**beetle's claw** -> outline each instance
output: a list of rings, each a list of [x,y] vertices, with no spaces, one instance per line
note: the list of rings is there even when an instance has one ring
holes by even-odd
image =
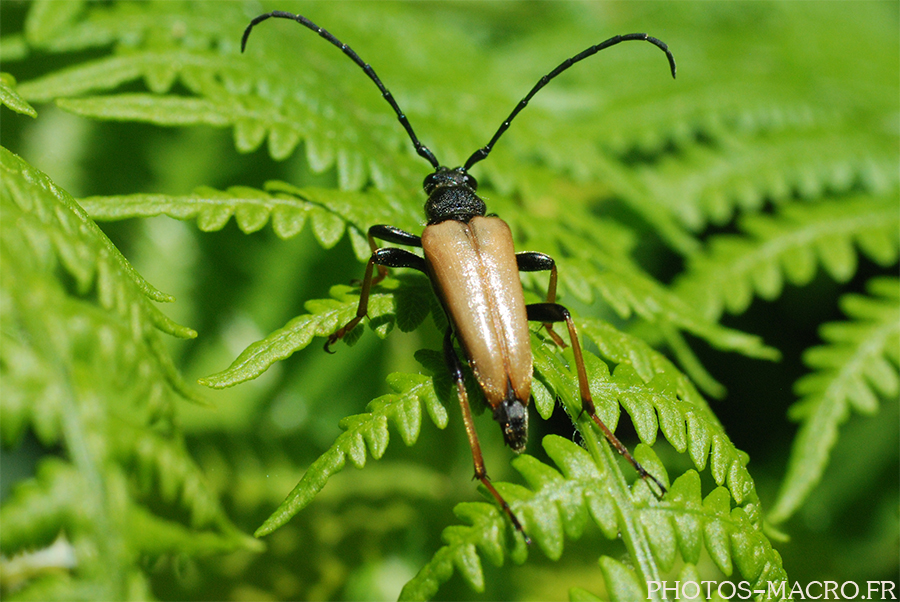
[[[652,487],[650,487],[656,498],[661,501],[667,492],[667,488],[662,484],[660,480],[653,475],[646,471],[644,476],[648,478],[654,482],[659,489],[659,493]]]
[[[340,329],[328,337],[328,338],[324,345],[324,350],[326,353],[333,354],[336,352],[331,350],[331,346],[335,343],[342,338],[345,333],[345,327]]]

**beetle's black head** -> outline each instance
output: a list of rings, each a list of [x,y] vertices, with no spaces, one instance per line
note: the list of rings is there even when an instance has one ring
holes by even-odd
[[[515,453],[520,453],[524,451],[526,446],[528,433],[528,414],[526,406],[519,400],[514,397],[510,396],[494,409],[493,417],[500,424],[506,444],[510,446]]]
[[[475,194],[477,187],[477,181],[462,167],[451,169],[441,166],[425,178],[423,186],[428,198],[425,207],[426,216],[429,224],[434,224],[450,219],[467,222],[473,217],[486,215],[486,207],[484,201]]]

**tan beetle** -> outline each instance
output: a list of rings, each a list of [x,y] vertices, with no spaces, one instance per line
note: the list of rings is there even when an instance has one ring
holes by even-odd
[[[642,33],[615,36],[570,58],[543,77],[518,104],[487,145],[474,152],[462,167],[452,169],[442,166],[431,151],[419,141],[404,113],[373,70],[351,48],[301,15],[276,11],[254,18],[243,33],[242,52],[253,27],[270,18],[290,19],[316,32],[350,57],[377,86],[408,134],[418,154],[430,162],[435,171],[425,178],[427,225],[421,237],[387,225],[375,225],[367,231],[372,254],[366,268],[356,317],[330,336],[325,345],[325,351],[366,317],[370,288],[386,277],[388,267],[412,268],[427,273],[451,323],[444,336],[444,355],[456,387],[474,462],[475,476],[490,492],[527,542],[531,543],[519,520],[488,478],[468,400],[461,361],[452,342],[457,338],[507,443],[517,454],[525,450],[533,368],[528,321],[542,322],[555,342],[564,348],[564,341],[552,330],[552,323],[566,322],[574,354],[583,412],[587,413],[613,447],[629,461],[641,477],[655,482],[661,496],[667,491],[661,482],[645,470],[596,414],[575,326],[567,309],[556,303],[557,268],[551,256],[535,252],[516,253],[509,227],[499,217],[487,216],[485,202],[476,195],[477,182],[467,171],[476,163],[486,158],[513,119],[544,85],[574,64],[622,41],[647,41],[665,51],[673,78],[676,72],[675,59],[664,42]],[[518,271],[550,271],[547,302],[526,305]],[[423,249],[424,258],[402,249],[377,246],[375,239]]]

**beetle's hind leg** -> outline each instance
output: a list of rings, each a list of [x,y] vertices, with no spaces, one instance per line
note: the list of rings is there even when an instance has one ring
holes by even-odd
[[[520,271],[528,272],[539,271],[550,271],[550,276],[547,293],[546,304],[555,304],[556,299],[557,279],[557,268],[554,259],[548,255],[537,252],[521,252],[516,254],[517,266]],[[544,322],[543,326],[551,338],[561,349],[567,346],[563,339],[554,331],[551,322]]]
[[[452,327],[448,327],[444,339],[443,349],[446,362],[456,386],[459,401],[467,435],[472,454],[475,473],[474,478],[479,480],[492,495],[509,518],[515,529],[521,533],[526,543],[530,545],[531,541],[521,524],[506,501],[491,483],[486,470],[482,453],[468,399],[461,362],[453,346],[453,336]]]
[[[591,419],[599,428],[609,442],[634,468],[642,479],[653,481],[660,491],[653,492],[660,499],[667,491],[666,487],[643,467],[598,416],[589,390],[588,381],[581,348],[573,321],[569,312],[564,306],[554,303],[540,303],[526,306],[529,321],[550,322],[566,322],[574,354],[582,404],[582,412],[586,412]]]
[[[367,314],[368,303],[371,287],[383,278],[381,274],[373,278],[374,267],[378,266],[379,271],[384,270],[386,275],[386,267],[399,267],[410,268],[425,272],[426,268],[424,259],[406,250],[390,247],[386,247],[374,250],[367,264],[361,290],[359,303],[355,317],[342,327],[329,336],[324,346],[325,352],[332,353],[330,347],[354,328]],[[374,227],[370,231],[370,241],[372,238],[371,233]]]

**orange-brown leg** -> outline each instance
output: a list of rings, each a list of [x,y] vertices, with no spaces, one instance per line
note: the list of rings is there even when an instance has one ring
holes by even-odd
[[[544,322],[566,322],[573,350],[582,404],[582,412],[586,412],[591,419],[598,427],[608,441],[634,468],[642,479],[652,481],[659,488],[659,492],[653,492],[660,499],[667,491],[666,487],[654,476],[647,471],[641,464],[637,462],[628,450],[598,416],[590,392],[582,351],[575,326],[570,314],[566,308],[558,304],[552,303],[527,305],[528,320]]]
[[[374,251],[367,264],[360,294],[360,298],[355,317],[328,337],[324,347],[326,352],[332,353],[330,347],[338,340],[342,338],[355,327],[367,314],[368,303],[371,287],[384,277],[380,275],[373,278],[373,269],[376,265],[380,271],[384,270],[386,275],[386,267],[400,267],[416,269],[425,272],[425,264],[424,259],[406,250],[390,247],[385,247]],[[372,237],[370,228],[370,242]]]
[[[505,500],[492,484],[487,474],[475,426],[468,399],[461,362],[453,347],[452,336],[452,329],[448,328],[444,340],[444,351],[445,359],[455,384],[467,435],[472,454],[475,473],[474,478],[479,480],[491,494],[509,518],[515,529],[522,534],[526,544],[530,544],[531,540],[525,532],[521,524]]]

